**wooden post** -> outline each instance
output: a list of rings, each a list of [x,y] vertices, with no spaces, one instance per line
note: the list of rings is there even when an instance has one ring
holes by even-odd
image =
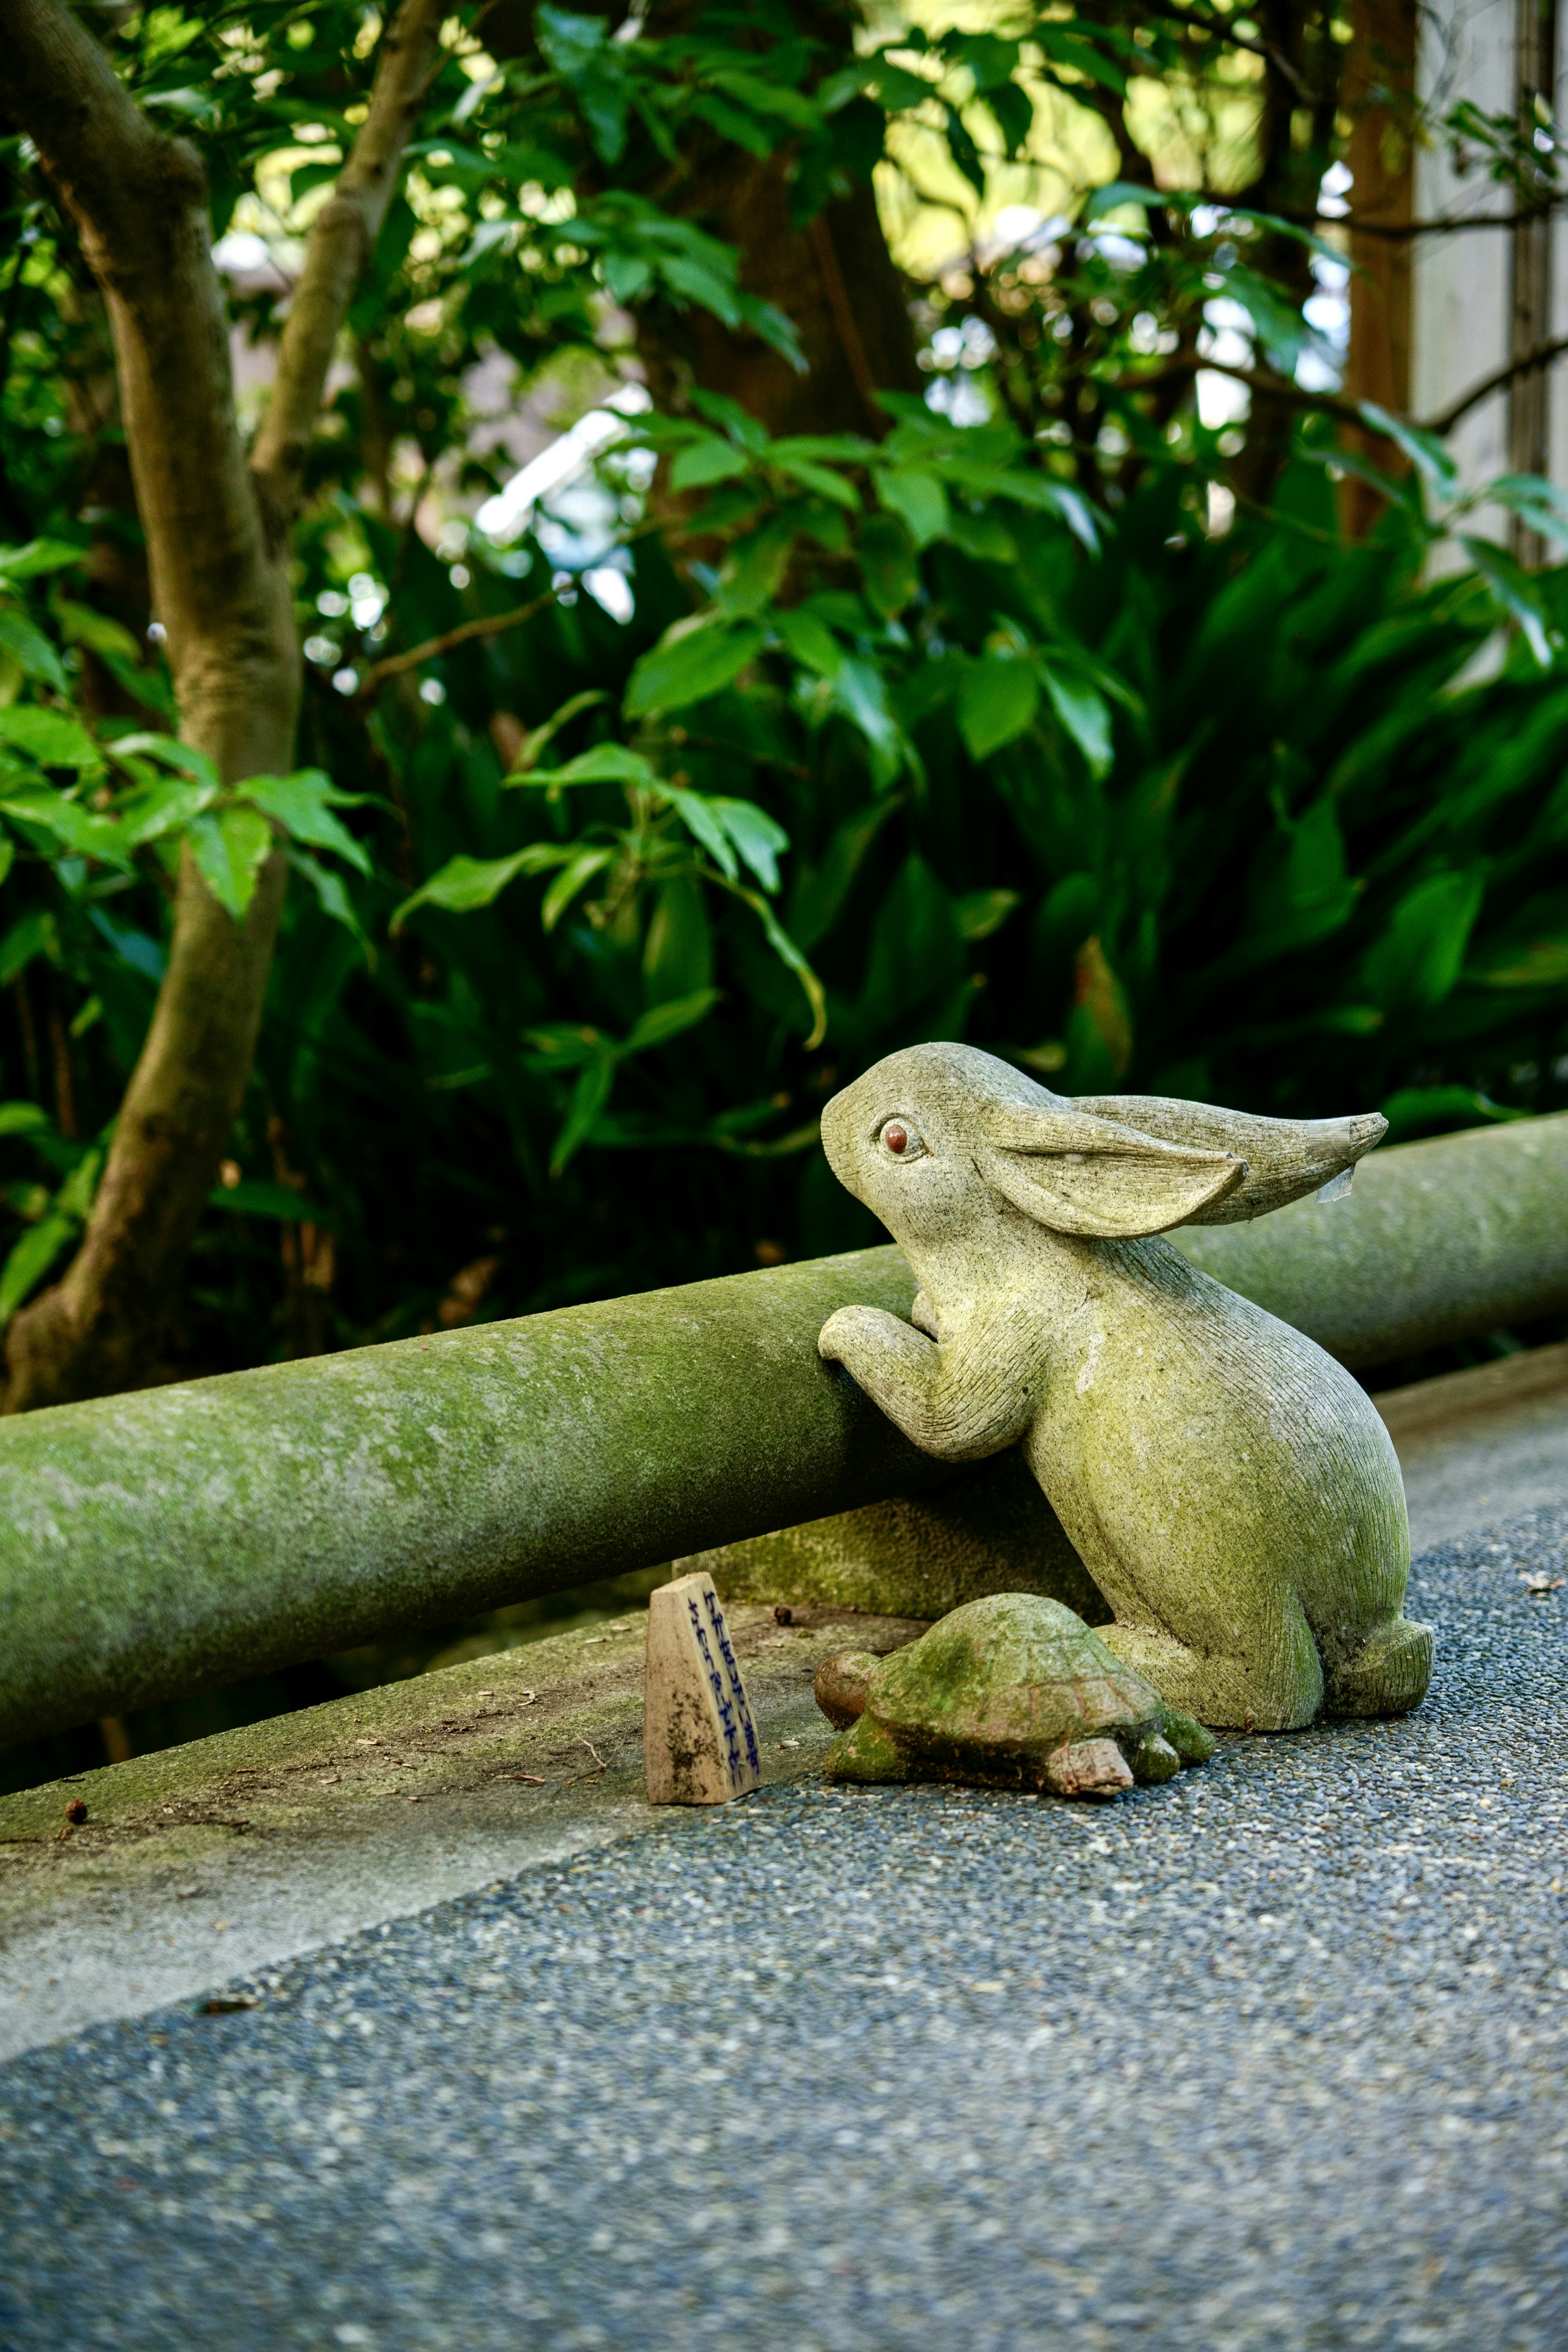
[[[645,1693],[645,1761],[648,1803],[710,1804],[726,1802],[752,1790],[761,1780],[759,1745],[752,1713],[712,1580],[706,1572],[696,1572],[657,1589],[650,1598]]]

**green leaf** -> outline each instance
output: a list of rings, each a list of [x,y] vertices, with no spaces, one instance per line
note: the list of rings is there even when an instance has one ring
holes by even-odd
[[[903,611],[920,592],[921,580],[914,539],[903,520],[894,513],[868,516],[862,523],[858,537],[858,550],[868,601],[888,619]]]
[[[923,548],[946,535],[950,526],[946,491],[939,477],[921,468],[896,467],[879,470],[874,480],[877,498],[882,506],[904,522],[917,548]]]
[[[762,455],[768,446],[766,428],[736,401],[728,395],[700,387],[694,387],[690,396],[693,406],[712,424],[721,427],[741,446],[755,457]]]
[[[795,536],[793,524],[777,520],[753,534],[732,544],[720,575],[719,606],[727,616],[757,613],[773,596],[787,567]]]
[[[1088,199],[1081,216],[1082,226],[1091,226],[1110,213],[1131,205],[1190,212],[1200,199],[1184,191],[1155,191],[1133,183],[1114,181],[1094,191]]]
[[[574,1087],[567,1116],[554,1141],[549,1170],[552,1177],[561,1175],[575,1153],[588,1139],[613,1090],[616,1064],[613,1052],[606,1051],[584,1066]]]
[[[1038,474],[973,463],[958,456],[947,458],[943,471],[952,487],[978,498],[1003,499],[1039,511],[1051,511],[1059,517],[1090,554],[1100,551],[1100,533],[1092,511],[1079,494]]]
[[[123,828],[110,817],[95,812],[59,791],[41,783],[35,788],[9,791],[0,801],[0,813],[26,827],[34,827],[52,835],[73,855],[126,867],[131,865],[130,845]]]
[[[1021,900],[1021,893],[1006,888],[994,888],[968,894],[956,901],[954,910],[960,936],[966,940],[974,941],[988,938],[1000,929]]]
[[[899,803],[894,797],[881,797],[858,809],[836,827],[817,865],[796,874],[788,913],[788,932],[806,953],[833,929],[875,839]]]
[[[769,945],[776,956],[800,981],[811,1015],[811,1024],[804,1042],[804,1051],[814,1051],[826,1034],[827,1017],[826,999],[821,982],[795,941],[784,929],[766,898],[736,881],[726,886],[758,916]]]
[[[716,436],[705,436],[702,440],[681,450],[671,467],[670,487],[677,493],[738,478],[750,470],[751,459],[729,442]]]
[[[831,632],[816,614],[796,609],[773,612],[773,623],[792,658],[827,679],[837,677],[843,665],[844,654]]]
[[[1540,668],[1550,668],[1552,656],[1552,646],[1537,579],[1524,570],[1506,550],[1480,537],[1464,536],[1459,541],[1487,582],[1499,604],[1519,625]]]
[[[365,950],[367,962],[374,963],[374,952],[340,875],[323,866],[305,852],[295,849],[289,852],[288,864],[310,882],[324,914],[345,928]]]
[[[1474,1088],[1458,1085],[1400,1088],[1379,1107],[1389,1124],[1391,1140],[1397,1141],[1442,1129],[1510,1122],[1531,1116],[1527,1111],[1497,1104]]]
[[[545,894],[542,906],[542,929],[548,933],[552,931],[573,900],[590,881],[614,861],[616,852],[609,846],[591,846],[578,851],[562,869]]]
[[[616,1055],[619,1059],[664,1045],[701,1021],[719,1000],[720,991],[708,987],[653,1007],[640,1015]]]
[[[1392,440],[1438,497],[1450,501],[1459,495],[1462,480],[1446,444],[1437,436],[1412,425],[1372,402],[1358,403],[1359,413],[1372,430]]]
[[[919,852],[908,856],[888,888],[870,927],[870,947],[858,1010],[859,1026],[872,1037],[907,1030],[919,1019],[918,1034],[931,1035],[933,1025],[947,1026],[939,1014],[963,979],[965,960],[952,898]]]
[[[503,782],[507,786],[527,782],[529,772],[535,767],[543,751],[557,733],[584,710],[610,700],[608,690],[602,688],[593,688],[575,693],[544,721],[527,735],[514,768]]]
[[[687,828],[708,853],[726,878],[734,881],[739,869],[731,842],[710,799],[689,789],[660,782],[659,793],[677,813]]]
[[[889,788],[897,777],[903,762],[904,748],[899,727],[888,706],[885,683],[881,672],[870,662],[857,656],[846,657],[833,684],[833,703],[857,728],[870,748],[873,780],[880,791]]]
[[[768,464],[818,495],[852,512],[858,512],[861,502],[858,492],[850,482],[813,459],[778,454],[783,444],[774,444],[766,454]]]
[[[957,699],[957,726],[972,759],[978,762],[1023,734],[1033,722],[1040,698],[1040,682],[1030,664],[1017,659],[984,658],[973,664],[964,674]]]
[[[83,562],[87,551],[85,548],[47,539],[36,539],[23,546],[0,548],[0,581],[21,581],[47,574]]]
[[[1103,694],[1057,663],[1046,659],[1041,666],[1046,688],[1058,719],[1082,752],[1091,773],[1098,780],[1109,773],[1114,762],[1110,713]]]
[[[555,845],[533,844],[500,859],[478,860],[461,854],[453,857],[396,908],[389,929],[395,934],[416,908],[426,904],[449,912],[467,913],[489,906],[517,876],[535,874],[561,863],[561,852]]]
[[[726,688],[757,654],[765,640],[763,629],[750,621],[731,626],[705,619],[676,624],[654,649],[643,656],[633,670],[623,706],[629,719],[655,715],[704,700]]]
[[[208,1193],[208,1206],[232,1213],[260,1216],[282,1222],[307,1221],[331,1230],[338,1223],[331,1213],[282,1184],[262,1181],[243,1180],[233,1187],[217,1187]]]
[[[582,1067],[590,1062],[616,1053],[615,1042],[596,1027],[586,1024],[556,1023],[531,1028],[523,1033],[524,1041],[538,1057],[531,1066],[533,1075],[549,1075]]]
[[[10,1252],[0,1273],[0,1329],[4,1329],[79,1229],[79,1220],[74,1215],[56,1213],[47,1214],[24,1233]]]
[[[96,772],[103,767],[103,752],[85,728],[75,718],[33,705],[14,705],[0,709],[0,741],[12,743],[43,766],[62,768],[80,772]]]
[[[675,872],[657,888],[641,960],[644,1003],[653,1004],[689,995],[712,983],[714,959],[713,934],[699,875],[690,869]]]
[[[235,787],[235,793],[279,824],[292,839],[331,851],[365,876],[371,872],[370,857],[362,844],[353,835],[327,805],[327,797],[335,791],[331,779],[321,770],[305,770],[285,777],[260,776],[247,779]]]
[[[163,734],[141,731],[117,737],[111,748],[111,755],[151,759],[185,776],[215,795],[221,788],[221,777],[216,761],[205,751]]]
[[[574,91],[600,162],[611,165],[617,163],[625,148],[626,119],[633,93],[626,70],[609,38],[609,28],[604,19],[579,16],[557,7],[542,5],[535,11],[535,37],[542,53]]]
[[[89,606],[56,596],[51,607],[65,636],[70,643],[85,645],[101,656],[138,667],[142,649],[137,638],[124,625]]]
[[[751,802],[736,799],[714,798],[708,804],[720,825],[764,890],[773,894],[779,888],[778,856],[789,848],[789,836],[773,818]]]
[[[216,814],[203,813],[191,821],[184,835],[198,869],[215,897],[237,922],[242,922],[253,897],[260,868],[275,844],[271,827],[257,809],[237,805]]]
[[[54,644],[22,613],[0,608],[0,653],[9,654],[20,666],[25,675],[41,681],[63,697],[68,693],[68,680]]]
[[[184,824],[205,809],[216,795],[211,786],[154,776],[153,781],[120,802],[118,812],[125,845],[129,849],[142,846]]]
[[[651,790],[659,782],[656,772],[647,758],[620,743],[607,742],[591,748],[558,770],[536,772],[525,781],[554,788],[558,786],[617,782]]]
[[[1364,957],[1363,982],[1373,1002],[1384,1009],[1433,1007],[1447,998],[1458,982],[1469,937],[1482,903],[1485,884],[1479,872],[1449,872],[1432,875],[1407,892],[1395,908],[1386,931]]]
[[[40,1105],[27,1101],[19,1100],[0,1104],[0,1137],[52,1130],[52,1121]]]
[[[9,985],[40,953],[58,964],[60,959],[59,939],[53,914],[47,908],[35,907],[23,915],[0,941],[0,989]]]

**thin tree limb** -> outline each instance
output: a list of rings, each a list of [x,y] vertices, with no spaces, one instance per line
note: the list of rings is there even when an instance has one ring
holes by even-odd
[[[1214,373],[1239,382],[1259,394],[1329,415],[1365,431],[1374,430],[1356,404],[1329,394],[1315,393],[1264,376],[1260,372],[1196,356],[1172,361],[1168,365],[1142,375],[1120,379],[1112,389],[1133,394],[1203,373]],[[1445,437],[1476,406],[1519,378],[1542,368],[1568,352],[1568,336],[1538,346],[1477,382],[1443,410],[1426,421],[1401,417],[1397,421],[1437,437]]]
[[[1146,5],[1144,14],[1164,21],[1181,25],[1184,29],[1205,33],[1227,47],[1253,54],[1273,64],[1307,105],[1320,102],[1289,61],[1274,45],[1233,31],[1224,17],[1210,16],[1173,5],[1173,0],[1163,0],[1162,5]]]
[[[1321,225],[1347,228],[1359,235],[1403,241],[1428,235],[1453,234],[1474,229],[1516,229],[1558,215],[1568,206],[1568,200],[1559,199],[1526,207],[1511,214],[1440,216],[1384,224],[1349,213],[1342,215],[1316,214],[1311,217]]]
[[[465,622],[400,654],[389,656],[373,666],[364,675],[357,689],[356,699],[365,700],[380,685],[466,643],[492,636],[527,622],[555,601],[561,591],[552,588],[521,607],[498,615],[483,616]]]
[[[366,117],[330,197],[310,228],[303,270],[294,292],[280,341],[276,383],[252,452],[251,467],[269,532],[275,541],[287,530],[299,503],[306,460],[336,345],[356,283],[374,248],[439,48],[445,0],[405,0],[383,41]]]
[[[1504,388],[1521,377],[1545,367],[1568,352],[1568,337],[1561,337],[1537,346],[1478,382],[1420,429],[1444,437],[1468,413],[1494,393]]]

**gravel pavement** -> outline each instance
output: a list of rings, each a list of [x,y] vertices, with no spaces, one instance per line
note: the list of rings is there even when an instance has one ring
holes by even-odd
[[[1211,1766],[1103,1809],[949,1790],[839,1791],[797,1782],[439,1906],[248,1980],[252,2008],[177,2008],[94,2030],[0,2069],[0,2344],[6,2352],[243,2352],[355,2346],[405,2352],[747,2346],[760,2352],[1310,2352],[1342,2347],[1557,2352],[1568,2342],[1568,1591],[1532,1600],[1521,1577],[1563,1571],[1568,1510],[1552,1508],[1425,1556],[1410,1604],[1439,1627],[1439,1675],[1426,1707],[1406,1723],[1225,1741]]]

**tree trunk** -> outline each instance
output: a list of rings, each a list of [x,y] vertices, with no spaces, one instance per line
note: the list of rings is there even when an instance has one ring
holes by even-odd
[[[694,383],[734,398],[774,435],[857,432],[880,437],[890,422],[874,404],[878,390],[923,390],[906,291],[888,248],[869,182],[857,182],[803,227],[791,220],[791,155],[786,147],[761,159],[705,132],[684,147],[676,173],[660,163],[645,191],[667,209],[741,249],[741,286],[780,308],[795,326],[806,366],[802,373],[748,330],[731,330],[701,309],[639,320],[639,348],[657,404],[679,411]],[[797,27],[830,53],[829,71],[854,65],[857,14],[839,0],[798,0],[792,13]],[[497,58],[536,58],[532,9],[523,0],[494,0],[484,19],[482,38]],[[657,0],[645,19],[649,35],[679,37],[699,15],[699,0]],[[608,0],[583,0],[582,13],[620,17]]]
[[[1351,401],[1369,401],[1400,415],[1410,404],[1412,242],[1368,232],[1410,221],[1414,207],[1412,133],[1416,40],[1416,0],[1352,0],[1351,44],[1345,65],[1344,105],[1351,117],[1349,163],[1352,174],[1350,301],[1351,329],[1344,392]],[[1340,488],[1342,526],[1350,538],[1363,538],[1385,510],[1385,501],[1373,486],[1347,477]],[[1385,470],[1396,457],[1384,440],[1350,427],[1346,443]],[[1406,108],[1389,105],[1390,94],[1404,94]]]
[[[301,667],[289,577],[289,534],[332,351],[356,279],[374,244],[423,94],[441,22],[440,0],[407,0],[383,41],[367,119],[312,236],[282,341],[272,402],[248,466],[236,424],[226,306],[212,260],[205,173],[191,147],[153,129],[118,80],[103,51],[58,0],[16,0],[8,14],[8,103],[73,215],[110,313],[130,460],[147,545],[154,609],[164,628],[184,740],[210,753],[227,783],[292,766]],[[65,1276],[14,1318],[7,1339],[5,1411],[16,1412],[134,1386],[154,1365],[186,1256],[248,1079],[288,872],[280,848],[267,862],[243,927],[217,904],[187,854],[181,866],[167,974],[125,1099],[83,1244]]]
[[[656,403],[684,409],[692,384],[732,396],[775,436],[856,432],[880,438],[891,422],[876,405],[877,392],[923,390],[908,301],[880,226],[873,188],[866,183],[831,202],[805,229],[791,225],[786,160],[779,154],[763,161],[727,147],[693,175],[677,208],[742,247],[742,286],[781,309],[795,323],[807,367],[803,374],[749,331],[730,331],[710,313],[693,310],[655,331],[645,326],[638,341]]]

